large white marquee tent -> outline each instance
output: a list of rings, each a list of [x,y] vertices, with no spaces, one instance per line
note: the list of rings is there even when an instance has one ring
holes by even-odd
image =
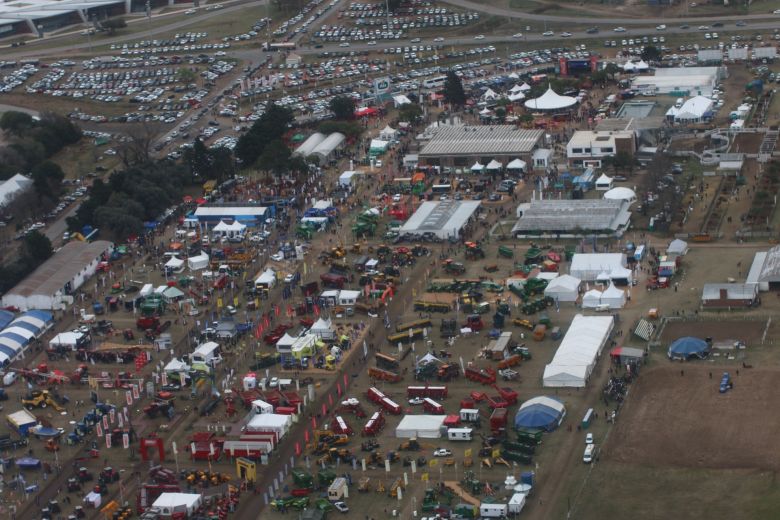
[[[526,101],[525,104],[526,108],[533,110],[559,110],[571,107],[577,103],[577,99],[573,97],[560,95],[553,91],[551,87],[548,87],[548,90],[540,97]]]
[[[613,318],[609,316],[585,316],[578,314],[574,318],[568,330],[552,360],[545,368],[543,376],[543,387],[584,387],[609,336],[614,324]]]

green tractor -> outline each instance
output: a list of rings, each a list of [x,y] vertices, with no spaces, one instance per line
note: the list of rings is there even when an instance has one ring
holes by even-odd
[[[508,246],[503,245],[498,248],[498,253],[500,257],[509,258],[513,258],[514,254],[514,251]]]
[[[296,237],[302,239],[307,240],[311,240],[315,232],[315,227],[305,223],[298,226],[296,230]]]

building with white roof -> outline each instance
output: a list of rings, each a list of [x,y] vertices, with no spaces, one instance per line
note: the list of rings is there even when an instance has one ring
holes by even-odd
[[[543,376],[543,387],[577,387],[581,388],[585,386],[608,339],[614,324],[613,316],[585,316],[577,314],[574,318],[552,360],[545,368]]]
[[[702,96],[696,96],[684,102],[681,107],[672,106],[666,113],[667,119],[679,124],[699,123],[703,121],[711,115],[712,110],[714,103],[710,98]]]
[[[401,235],[408,234],[417,235],[432,234],[442,239],[459,237],[461,231],[467,224],[480,206],[481,201],[459,201],[450,200],[446,201],[425,201],[400,229]]]
[[[561,111],[572,107],[577,104],[577,99],[574,97],[560,95],[553,91],[550,85],[547,90],[541,97],[530,99],[525,102],[525,107],[530,110],[549,112]]]
[[[619,152],[624,152],[633,156],[636,151],[636,137],[634,131],[597,131],[583,130],[574,132],[566,147],[568,161],[571,166],[584,167],[601,167],[603,159],[614,156]]]
[[[576,253],[572,258],[570,266],[570,274],[575,277],[583,281],[616,281],[619,283],[630,282],[632,278],[631,270],[626,267],[627,262],[625,254],[620,253]]]
[[[0,183],[0,208],[7,206],[20,195],[32,187],[33,181],[29,178],[21,174],[17,174],[6,180],[1,182]]]
[[[268,207],[254,203],[243,203],[241,204],[207,204],[199,206],[195,211],[193,215],[204,234],[211,228],[217,226],[224,220],[240,222],[243,226],[255,227],[260,225],[264,222],[268,215]]]
[[[517,158],[529,160],[534,149],[538,147],[544,136],[543,130],[524,129],[511,125],[464,126],[441,125],[429,129],[429,139],[418,155],[419,163],[428,165],[468,167],[476,162],[487,164],[493,159],[505,164]]]
[[[91,20],[102,19],[125,13],[130,13],[134,7],[144,6],[143,2],[130,0],[13,0],[0,3],[0,35],[25,32],[37,34],[69,25],[87,23]],[[173,5],[173,0],[167,0],[163,2],[156,1],[152,3],[153,8],[159,4]]]
[[[644,94],[668,94],[686,96],[710,96],[721,77],[725,77],[725,70],[722,71],[720,67],[679,67],[675,68],[656,68],[653,75],[643,75],[635,77],[632,81],[632,89]]]

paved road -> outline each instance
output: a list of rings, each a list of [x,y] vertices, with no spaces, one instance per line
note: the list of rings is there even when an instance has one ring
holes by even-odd
[[[23,50],[12,51],[8,48],[4,49],[2,53],[5,58],[22,58],[29,57],[40,58],[45,56],[60,55],[65,51],[87,50],[94,46],[100,46],[139,40],[149,38],[159,34],[168,33],[184,27],[195,26],[209,19],[249,7],[267,4],[268,0],[226,0],[222,9],[211,11],[206,11],[202,8],[196,15],[185,15],[181,11],[153,16],[153,21],[163,17],[177,18],[169,24],[141,31],[129,31],[125,34],[121,34],[108,38],[97,38],[91,43],[87,41],[83,43],[44,49],[36,49],[36,44],[50,42],[59,38],[72,37],[75,33],[68,33],[39,40],[34,40],[27,43]],[[146,18],[130,19],[127,23],[146,23]],[[247,31],[255,20],[247,20]]]
[[[511,43],[520,46],[525,42],[549,42],[551,46],[560,46],[562,42],[587,39],[616,40],[619,44],[621,40],[629,37],[654,35],[663,36],[683,34],[689,34],[693,37],[699,37],[703,38],[704,30],[699,30],[696,25],[688,29],[681,29],[680,26],[670,27],[663,31],[659,31],[646,27],[627,28],[625,32],[615,32],[611,30],[603,30],[599,33],[589,34],[584,31],[571,32],[571,37],[562,37],[559,31],[553,36],[544,36],[540,33],[530,34],[524,34],[522,38],[517,38],[507,35],[486,35],[481,40],[473,37],[463,37],[445,38],[443,42],[434,42],[433,38],[423,38],[415,45],[425,45],[436,44],[445,46],[480,45]],[[299,54],[307,55],[338,51],[374,51],[386,48],[393,48],[413,45],[409,39],[378,41],[376,45],[370,45],[366,43],[352,44],[348,47],[342,47],[337,43],[323,45],[323,48],[305,47],[295,51]],[[724,27],[710,28],[708,32],[731,31],[750,31],[773,30],[778,27],[778,22],[765,22],[753,23],[745,27],[738,27],[733,23],[724,23]],[[237,57],[248,51],[238,51],[231,54]]]
[[[577,16],[559,16],[544,14],[536,14],[465,0],[441,0],[445,3],[465,9],[503,17],[534,21],[541,21],[601,25],[606,21],[603,17],[598,18]],[[741,20],[750,21],[748,20],[763,21],[769,18],[780,20],[780,15],[775,15],[768,13],[747,15],[707,16],[678,18],[680,17],[664,18],[609,18],[610,27],[625,25],[653,25],[664,24],[668,25],[685,23],[694,24],[704,23],[709,24],[716,20],[724,22],[730,20],[734,21]]]

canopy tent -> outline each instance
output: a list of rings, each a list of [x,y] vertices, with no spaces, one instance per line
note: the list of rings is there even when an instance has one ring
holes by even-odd
[[[605,174],[602,174],[596,181],[595,186],[596,190],[603,191],[608,191],[612,189],[613,185],[613,179]]]
[[[224,221],[220,221],[213,229],[213,233],[214,232],[222,236],[231,237],[236,237],[242,234],[246,230],[246,225],[242,224],[241,222],[235,221],[229,224]]]
[[[679,338],[670,344],[667,355],[671,359],[687,360],[693,358],[703,359],[707,357],[710,350],[710,346],[708,342],[702,339],[694,337],[687,336]]]
[[[503,167],[502,163],[498,162],[498,161],[494,159],[490,161],[490,162],[486,167],[485,169],[491,171],[500,171]]]
[[[509,170],[518,170],[523,171],[527,168],[527,163],[524,161],[518,158],[513,160],[507,164],[506,169]]]
[[[358,107],[354,112],[355,117],[366,117],[373,116],[379,114],[379,110],[374,107]]]
[[[526,108],[533,110],[560,110],[574,106],[577,102],[576,98],[568,96],[562,96],[554,92],[550,85],[547,91],[540,97],[526,101],[525,104]]]
[[[396,137],[398,131],[388,125],[379,133],[379,138],[383,140],[390,141]]]
[[[578,314],[574,318],[568,330],[552,360],[545,368],[543,376],[543,386],[548,387],[584,387],[607,340],[614,324],[613,316],[586,316]]]
[[[312,326],[309,332],[315,335],[322,339],[331,339],[335,338],[335,333],[332,328],[332,324],[331,320],[320,317]]]
[[[688,245],[685,241],[678,239],[673,239],[670,243],[666,251],[667,255],[674,255],[672,254],[681,255],[685,255],[688,251]]]
[[[483,165],[478,161],[471,167],[471,171],[474,172],[479,172],[483,171],[484,167],[484,165]]]
[[[164,298],[169,301],[174,301],[183,298],[185,295],[185,293],[176,287],[172,286],[166,288],[162,293]]]
[[[566,409],[562,402],[555,398],[546,396],[538,396],[526,401],[521,405],[516,414],[514,424],[516,429],[531,429],[549,431],[555,430],[561,423],[566,414]]]
[[[155,500],[152,506],[159,509],[162,516],[169,517],[177,517],[186,518],[191,516],[200,506],[202,502],[202,495],[197,493],[164,492]]]
[[[286,332],[278,341],[277,341],[275,345],[277,349],[282,348],[290,349],[297,339]]]
[[[637,61],[630,61],[626,62],[623,66],[623,70],[626,72],[639,72],[646,71],[650,68],[648,64],[642,60]]]
[[[623,200],[628,201],[629,205],[634,203],[637,199],[635,192],[631,189],[626,187],[616,187],[607,191],[604,195],[604,199],[617,200]]]
[[[510,101],[515,102],[521,101],[525,99],[526,97],[524,93],[520,92],[513,92],[515,93],[510,93],[507,97]]]
[[[601,305],[609,305],[610,309],[617,309],[622,308],[625,304],[627,299],[626,292],[618,288],[612,283],[610,283],[609,287],[601,293]]]
[[[177,358],[173,358],[163,369],[166,373],[174,373],[187,372],[191,369],[189,365],[183,361]]]
[[[522,86],[515,84],[511,89],[510,87],[509,92],[512,93],[521,93],[524,91],[523,90]]]
[[[175,256],[173,256],[164,266],[167,270],[172,271],[177,271],[183,268],[185,261]]]
[[[522,92],[526,92],[532,89],[532,87],[525,82],[523,84],[519,86],[519,87]]]
[[[496,92],[489,88],[482,94],[481,99],[484,100],[494,100],[498,98],[499,96]]]
[[[191,271],[195,271],[202,270],[207,268],[209,264],[209,257],[207,253],[201,252],[199,255],[190,257],[187,260],[188,267]]]
[[[508,78],[515,80],[519,79],[521,77],[515,72],[513,72],[508,75]],[[516,84],[513,88],[517,87],[517,85]]]
[[[406,104],[412,104],[412,101],[405,95],[402,94],[400,95],[393,96],[393,100],[395,108],[398,108]]]
[[[492,111],[486,107],[479,112],[479,115],[484,117],[488,117],[492,115]]]
[[[559,302],[575,302],[579,295],[579,287],[581,283],[581,280],[573,276],[564,274],[564,275],[559,276],[550,281],[544,291],[544,295],[550,297]]]
[[[601,297],[601,291],[595,289],[591,289],[584,294],[582,300],[582,308],[596,308],[600,305]]]

